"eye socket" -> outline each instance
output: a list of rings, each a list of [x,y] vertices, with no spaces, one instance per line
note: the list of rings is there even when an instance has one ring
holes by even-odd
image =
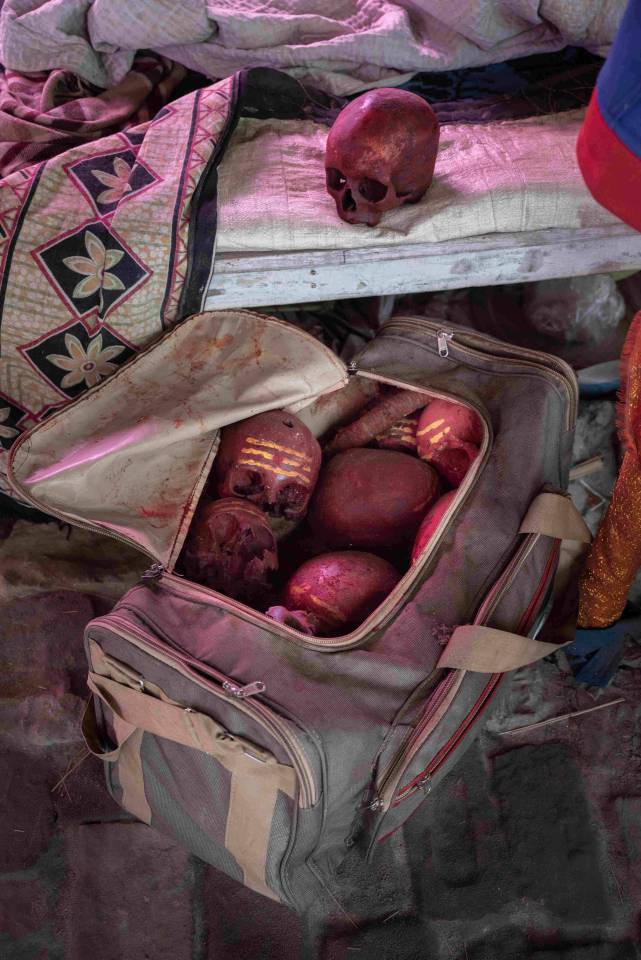
[[[388,186],[378,181],[368,178],[364,178],[359,185],[359,193],[369,202],[377,203],[383,200],[387,193]]]
[[[335,190],[342,189],[345,185],[346,179],[338,169],[334,168],[326,168],[326,181],[328,188]]]

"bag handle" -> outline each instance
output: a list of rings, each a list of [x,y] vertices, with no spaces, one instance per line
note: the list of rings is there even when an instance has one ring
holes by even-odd
[[[591,533],[582,516],[569,496],[557,493],[544,491],[535,497],[527,511],[519,529],[519,534],[526,534],[533,533],[561,540],[577,541],[583,543],[590,543],[592,538]]]
[[[118,737],[120,746],[135,728],[204,752],[214,757],[230,771],[241,770],[249,764],[253,770],[257,763],[288,771],[292,776],[283,776],[283,790],[293,797],[293,768],[280,764],[270,752],[250,742],[231,734],[211,717],[169,699],[163,699],[95,673],[89,673],[87,682],[90,689],[113,713],[124,725],[124,739]]]
[[[106,762],[112,763],[118,760],[122,747],[137,728],[130,725],[121,724],[120,731],[116,730],[117,745],[108,750],[103,748],[98,726],[95,708],[95,701],[92,695],[88,701],[81,720],[81,732],[87,749],[96,757]]]
[[[517,634],[481,625],[464,625],[456,628],[437,664],[437,668],[452,668],[484,673],[504,673],[535,662],[562,648],[566,643],[558,645],[539,641]]]
[[[558,644],[539,641],[522,635],[478,624],[470,624],[456,627],[437,664],[437,668],[452,668],[484,673],[503,673],[531,664],[561,649],[573,640]],[[591,532],[569,496],[551,492],[542,492],[532,502],[519,529],[519,534],[537,534],[572,543],[568,548],[564,548],[563,566],[568,566],[582,549],[582,545],[591,541]]]

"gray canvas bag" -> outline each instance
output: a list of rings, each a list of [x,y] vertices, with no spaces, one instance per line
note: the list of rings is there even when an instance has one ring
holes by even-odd
[[[392,318],[349,368],[319,342],[292,325],[247,311],[220,311],[192,316],[68,407],[20,438],[12,448],[11,477],[17,496],[54,516],[135,545],[150,557],[150,569],[110,613],[91,622],[85,631],[91,698],[82,726],[89,749],[103,760],[109,792],[125,809],[254,890],[301,910],[331,885],[333,873],[352,847],[367,855],[425,801],[437,802],[437,782],[453,766],[478,729],[506,672],[532,663],[573,638],[572,568],[590,534],[566,494],[577,403],[577,385],[570,367],[556,358],[499,342],[464,328],[442,329],[437,322],[411,316]],[[425,552],[376,611],[353,634],[336,638],[309,637],[172,572],[216,452],[221,427],[265,410],[285,408],[298,414],[318,436],[350,411],[375,380],[456,399],[475,408],[486,426],[482,450]]]

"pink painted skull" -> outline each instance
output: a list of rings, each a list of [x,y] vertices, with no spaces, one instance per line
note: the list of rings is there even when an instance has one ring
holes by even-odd
[[[365,223],[371,226],[378,225],[383,212],[420,200],[432,182],[439,140],[439,125],[435,113],[425,100],[411,92],[389,88],[379,88],[357,97],[340,112],[327,138],[325,165],[327,190],[335,201],[339,217],[349,223]]]
[[[295,522],[305,515],[310,497],[316,484],[321,460],[320,446],[307,427],[296,416],[280,411],[269,411],[225,427],[215,463],[215,476],[218,495],[222,497],[240,497],[251,501],[272,517],[282,517]]]

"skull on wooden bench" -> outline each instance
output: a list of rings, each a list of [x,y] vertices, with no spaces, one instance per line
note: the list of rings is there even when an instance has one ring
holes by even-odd
[[[439,139],[439,124],[433,110],[426,101],[411,92],[389,88],[379,88],[357,97],[340,112],[328,135],[325,162],[327,190],[335,201],[339,217],[350,224],[363,223],[374,226],[379,223],[382,213],[408,203],[418,203],[432,182]]]

